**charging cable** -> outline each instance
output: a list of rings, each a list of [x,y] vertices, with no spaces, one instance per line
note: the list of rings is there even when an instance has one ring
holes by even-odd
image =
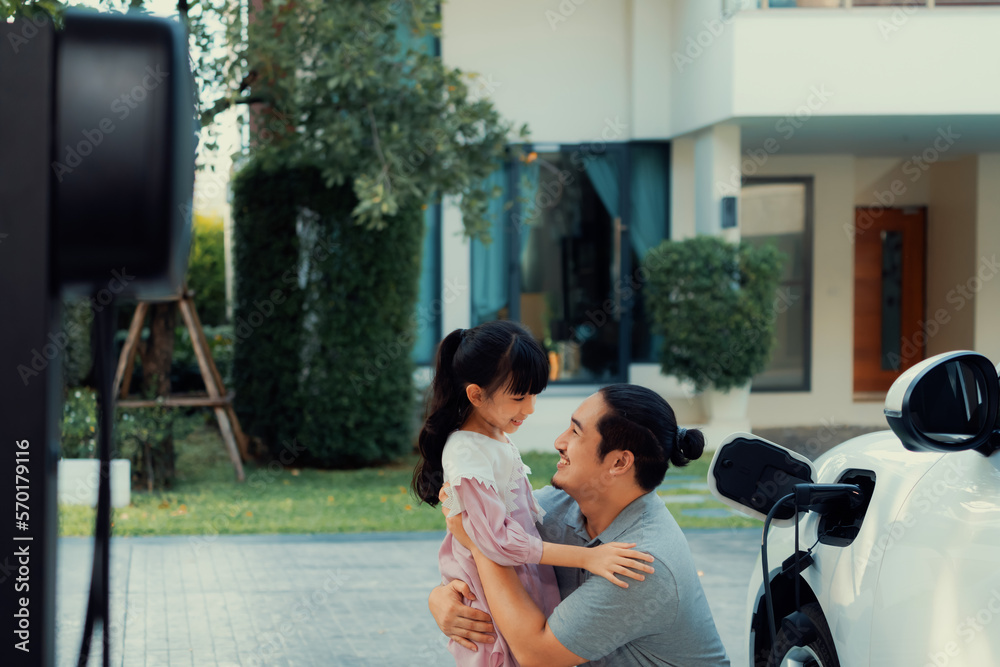
[[[100,622],[102,627],[102,667],[109,667],[110,655],[109,592],[110,510],[110,473],[111,441],[114,413],[113,379],[114,375],[113,342],[117,310],[114,303],[94,313],[93,332],[95,355],[95,375],[98,386],[98,447],[100,467],[92,574],[80,655],[78,661],[78,667],[85,667],[88,663],[95,622]]]
[[[798,521],[799,513],[805,511],[814,511],[820,514],[825,514],[834,509],[843,507],[845,503],[852,509],[859,507],[863,501],[863,496],[859,486],[852,484],[804,484],[794,484],[794,491],[780,498],[771,508],[766,517],[762,533],[761,548],[761,555],[764,595],[772,650],[776,643],[776,629],[767,556],[767,538],[770,525],[776,513],[792,500],[794,507],[795,529],[795,560],[794,572],[796,609],[800,608],[799,591],[799,540]]]

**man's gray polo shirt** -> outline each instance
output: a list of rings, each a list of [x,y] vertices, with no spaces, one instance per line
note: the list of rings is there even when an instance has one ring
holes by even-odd
[[[540,532],[544,541],[588,547],[611,542],[637,543],[637,549],[655,556],[654,571],[641,582],[618,576],[630,585],[626,590],[586,571],[572,568],[555,568],[562,600],[547,621],[557,639],[570,651],[587,659],[592,667],[670,666],[681,667],[721,667],[729,664],[694,565],[686,539],[673,517],[655,492],[648,493],[629,504],[601,534],[591,540],[577,503],[565,493],[550,486],[535,492],[536,498],[546,513]]]

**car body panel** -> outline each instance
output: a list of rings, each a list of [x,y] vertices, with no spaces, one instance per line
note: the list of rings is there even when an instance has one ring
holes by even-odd
[[[845,471],[854,469],[871,470],[876,476],[875,492],[858,535],[851,545],[845,547],[817,544],[813,550],[815,564],[802,573],[803,579],[814,592],[823,610],[836,609],[836,614],[826,614],[842,665],[868,665],[873,611],[876,607],[877,584],[883,559],[874,555],[892,544],[892,526],[917,482],[943,458],[945,454],[907,452],[890,430],[854,438],[832,449],[814,462],[817,483],[836,483]],[[771,529],[768,542],[769,563],[772,578],[776,575],[783,560],[794,552],[794,527]],[[800,516],[800,548],[807,548],[815,542],[820,518],[813,512]],[[759,558],[750,583],[748,595],[748,635],[762,592]]]
[[[993,363],[975,352],[950,352],[925,360],[896,380],[886,399],[885,415],[892,430],[857,437],[830,450],[813,462],[813,483],[799,486],[801,467],[772,443],[745,434],[727,456],[715,456],[709,474],[723,480],[712,492],[732,494],[729,504],[747,511],[740,503],[769,507],[792,490],[811,510],[798,514],[799,549],[811,552],[812,562],[794,579],[780,573],[783,562],[795,553],[796,528],[791,521],[772,525],[768,541],[769,576],[776,625],[798,606],[817,602],[824,613],[839,663],[848,667],[980,667],[1000,664],[1000,388]],[[750,667],[757,649],[768,652],[769,638],[754,635],[768,632],[768,619],[763,616],[761,565],[759,558],[747,594]],[[869,502],[858,505],[852,487],[822,487],[855,482]],[[785,479],[771,496],[757,490],[783,475]],[[773,513],[792,515],[788,506]],[[794,599],[796,590],[803,591],[799,604]]]
[[[987,458],[975,451],[949,453],[919,481],[893,525],[896,538],[885,550],[872,613],[871,664],[975,666],[1000,664],[1000,488],[999,453]]]

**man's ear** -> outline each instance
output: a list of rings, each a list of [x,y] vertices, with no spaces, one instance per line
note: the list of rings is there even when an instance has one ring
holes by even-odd
[[[468,399],[473,406],[477,408],[481,406],[485,401],[485,394],[482,388],[476,384],[469,384],[465,390]]]
[[[614,476],[620,476],[631,472],[634,467],[634,456],[633,452],[626,450],[616,450],[609,453],[606,459],[612,463],[608,473]]]

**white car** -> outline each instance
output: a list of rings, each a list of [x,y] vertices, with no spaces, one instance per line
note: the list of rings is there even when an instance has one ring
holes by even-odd
[[[733,434],[717,449],[709,473],[709,485],[715,497],[751,516],[763,519],[772,514],[770,536],[765,522],[766,561],[759,559],[748,590],[749,666],[888,667],[995,667],[1000,665],[1000,432],[996,433],[1000,396],[997,369],[985,356],[970,352],[952,352],[927,359],[902,374],[886,397],[885,414],[892,430],[861,436],[838,445],[813,462],[781,446],[749,434]],[[796,518],[800,558],[796,560]]]

